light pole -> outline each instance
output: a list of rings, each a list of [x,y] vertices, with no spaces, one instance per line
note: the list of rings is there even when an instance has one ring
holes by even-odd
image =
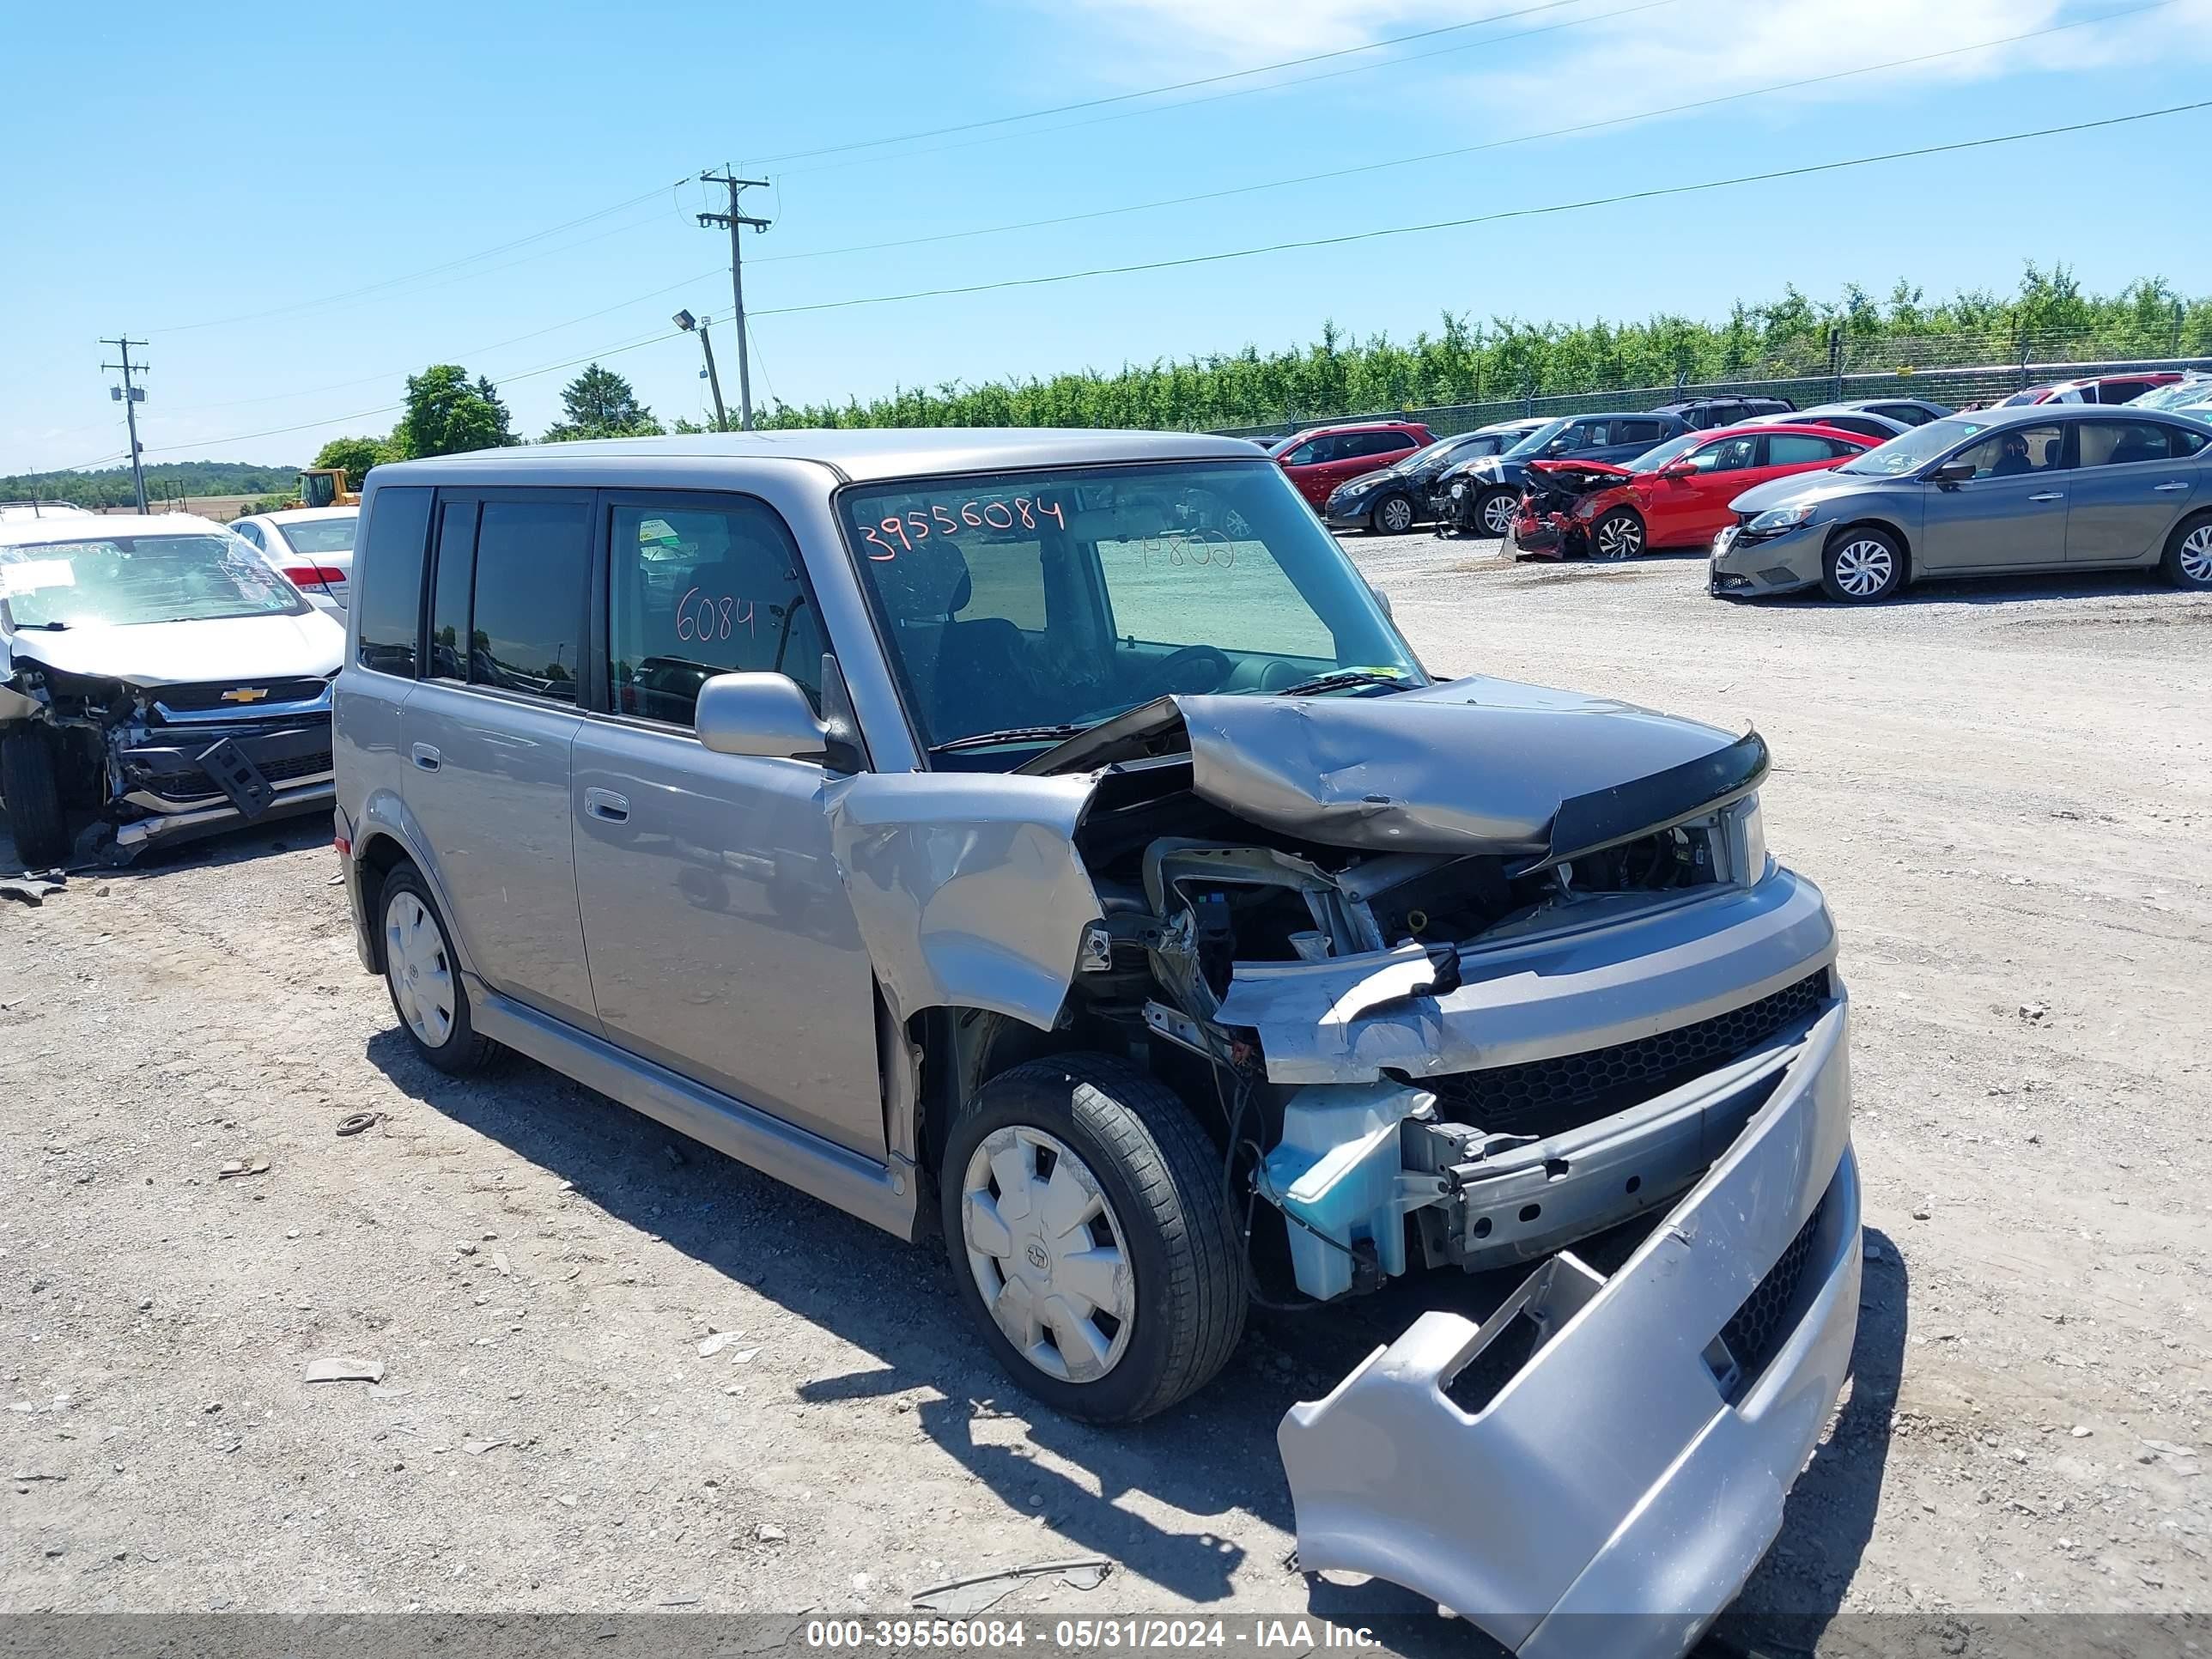
[[[687,332],[696,331],[702,343],[705,363],[702,377],[709,379],[716,414],[716,430],[727,430],[727,422],[708,329],[712,319],[704,317],[696,319],[686,309],[675,313],[672,319],[679,329]]]

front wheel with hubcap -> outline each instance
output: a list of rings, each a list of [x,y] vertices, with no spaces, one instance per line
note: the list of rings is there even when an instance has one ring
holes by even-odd
[[[1394,492],[1384,496],[1373,508],[1370,514],[1370,526],[1378,532],[1395,535],[1406,533],[1413,528],[1417,515],[1415,506],[1410,497],[1401,493]]]
[[[2180,524],[2169,538],[2161,563],[2169,580],[2178,586],[2191,589],[2212,589],[2212,514],[2204,514]]]
[[[403,864],[386,875],[380,890],[381,951],[390,998],[416,1052],[433,1066],[455,1076],[479,1068],[492,1050],[490,1042],[473,1032],[468,999],[443,922],[417,871]]]
[[[1502,538],[1510,532],[1518,503],[1517,493],[1506,489],[1494,489],[1485,495],[1478,505],[1478,518],[1484,534],[1488,537]]]
[[[1902,582],[1905,563],[1902,549],[1887,532],[1861,526],[1846,530],[1833,539],[1823,556],[1822,587],[1831,599],[1857,603],[1874,602],[1891,596]]]
[[[960,1295],[998,1359],[1023,1388],[1067,1414],[1097,1421],[1131,1422],[1158,1413],[1205,1384],[1227,1361],[1241,1334],[1249,1296],[1243,1259],[1222,1181],[1219,1155],[1178,1096],[1135,1067],[1103,1055],[1077,1053],[1026,1062],[990,1079],[949,1128],[939,1176],[943,1229]]]
[[[1617,560],[1639,556],[1645,549],[1646,530],[1640,515],[1630,507],[1618,507],[1607,513],[1592,528],[1589,542],[1593,558]]]

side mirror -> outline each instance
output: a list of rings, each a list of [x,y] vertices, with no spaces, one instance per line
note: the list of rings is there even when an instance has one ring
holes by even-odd
[[[1690,463],[1681,460],[1675,460],[1667,464],[1660,469],[1657,477],[1663,478],[1680,478],[1687,477],[1696,470]]]
[[[698,740],[710,751],[734,756],[818,760],[827,757],[829,733],[798,684],[785,674],[750,672],[718,674],[706,681],[697,694],[694,722]]]
[[[1964,459],[1953,459],[1943,463],[1934,469],[1929,476],[1935,482],[1940,485],[1951,486],[1972,479],[1977,470],[1973,461]]]

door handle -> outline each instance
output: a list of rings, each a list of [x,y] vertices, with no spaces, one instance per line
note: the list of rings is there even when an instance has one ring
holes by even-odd
[[[2063,492],[2051,491],[2035,494],[2027,498],[2030,502],[2045,502],[2059,501],[2064,499]]]
[[[2186,481],[2169,481],[2154,486],[2154,491],[2160,493],[2170,493],[2187,490],[2191,486]]]
[[[441,759],[440,752],[434,746],[422,742],[412,744],[412,760],[416,768],[428,771],[435,771],[439,769]]]
[[[584,803],[586,814],[605,822],[620,823],[627,821],[629,812],[629,804],[625,797],[613,792],[594,787],[586,788],[584,793]]]

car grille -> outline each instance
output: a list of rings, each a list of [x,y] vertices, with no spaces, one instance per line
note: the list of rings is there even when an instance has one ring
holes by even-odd
[[[1817,1230],[1825,1206],[1825,1200],[1814,1210],[1770,1270],[1722,1329],[1721,1336],[1738,1369],[1742,1386],[1756,1379],[1770,1363],[1789,1333],[1784,1319],[1796,1299],[1814,1247]]]
[[[176,713],[219,711],[250,717],[255,710],[270,706],[312,702],[322,695],[329,684],[317,676],[240,681],[234,680],[161,686],[152,694],[155,701]],[[234,696],[226,702],[224,694],[255,690],[266,694],[244,702]]]
[[[331,752],[326,750],[286,760],[256,764],[264,778],[274,785],[293,780],[331,772],[333,764]]]
[[[1777,993],[1723,1014],[1643,1039],[1571,1055],[1416,1080],[1416,1085],[1433,1091],[1451,1116],[1487,1132],[1546,1136],[1581,1127],[1680,1085],[1758,1047],[1774,1035],[1814,1015],[1828,995],[1828,975],[1823,969]]]

